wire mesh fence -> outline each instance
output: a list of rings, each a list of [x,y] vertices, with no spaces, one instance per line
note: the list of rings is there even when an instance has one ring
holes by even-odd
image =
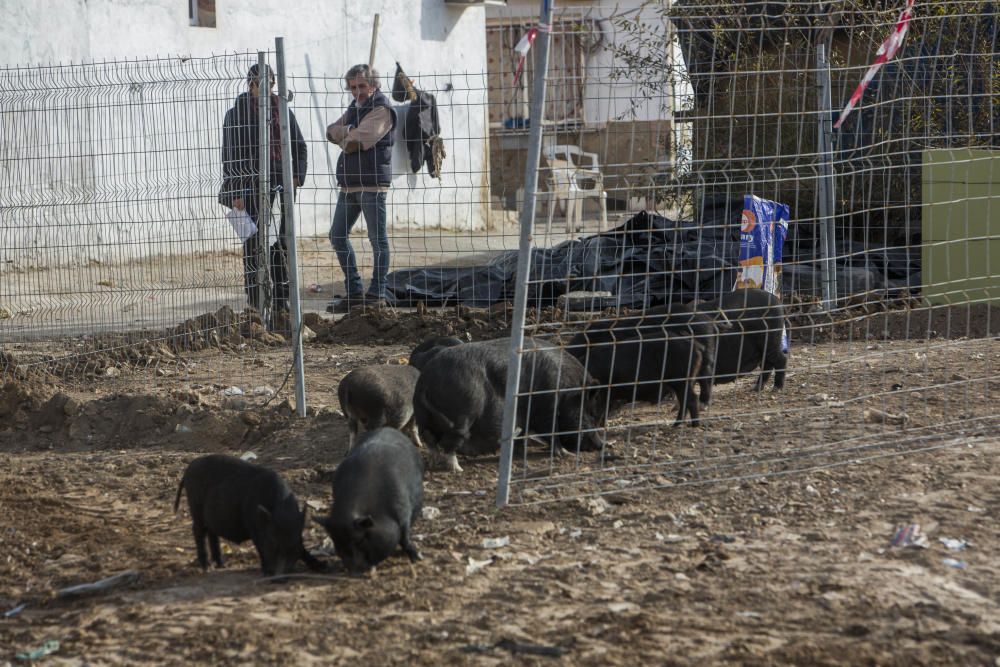
[[[206,58],[165,58],[1,70],[4,100],[2,106],[4,186],[0,199],[0,298],[3,308],[0,330],[5,356],[2,372],[5,379],[15,370],[43,369],[70,378],[97,378],[111,386],[128,369],[156,369],[160,376],[261,387],[282,381],[286,368],[269,373],[253,361],[259,348],[283,341],[268,332],[258,309],[247,310],[242,242],[227,222],[218,200],[223,184],[223,119],[239,95],[247,92],[247,72],[259,55],[244,53]],[[220,352],[187,365],[177,354],[207,349]]]
[[[992,3],[961,0],[917,11],[900,53],[882,68],[843,127],[829,129],[899,16],[880,4],[629,2],[556,5],[548,30],[547,99],[540,119],[529,113],[540,68],[528,39],[539,20],[534,2],[485,12],[486,71],[422,71],[405,63],[380,77],[394,120],[390,186],[385,189],[389,250],[383,318],[421,317],[427,306],[487,337],[507,334],[514,319],[520,212],[534,206],[532,249],[527,269],[523,364],[516,406],[516,441],[547,440],[517,449],[509,499],[519,504],[644,487],[786,473],[952,443],[995,429],[997,236],[1000,165],[996,120],[1000,99],[996,9]],[[277,386],[289,371],[261,358],[268,345],[288,345],[276,332],[298,330],[301,322],[278,323],[270,299],[249,311],[244,248],[225,215],[224,118],[251,86],[246,74],[259,55],[250,52],[206,58],[171,58],[1,70],[4,186],[0,196],[0,335],[3,375],[30,366],[114,384],[119,373],[140,366],[223,387]],[[326,135],[353,102],[344,71],[315,71],[305,56],[305,68],[287,72],[291,108],[302,136],[307,167],[295,200],[299,297],[314,324],[350,292],[329,232],[343,188],[336,177],[343,150]],[[364,287],[377,271],[364,214],[350,233]],[[541,129],[537,193],[532,201],[525,177],[532,131]],[[737,283],[780,294],[780,302],[728,303]],[[760,367],[779,373],[788,359],[783,389],[754,393],[752,383]],[[195,365],[177,352],[201,351]],[[752,201],[776,216],[765,221]]]
[[[853,114],[832,135],[829,129],[899,20],[899,8],[873,3],[818,6],[812,3],[714,3],[683,1],[654,6],[654,29],[633,16],[615,16],[612,72],[637,84],[673,129],[672,161],[631,163],[652,172],[646,211],[607,233],[534,250],[526,291],[529,311],[555,307],[555,321],[526,320],[524,348],[514,355],[524,369],[537,367],[541,339],[568,352],[550,385],[559,387],[585,367],[590,379],[561,392],[573,405],[574,429],[560,410],[546,421],[520,417],[535,404],[547,410],[546,387],[522,380],[516,393],[512,474],[500,479],[499,502],[534,503],[643,488],[736,481],[855,463],[930,448],[962,445],[995,431],[1000,420],[991,400],[997,389],[997,236],[1000,231],[1000,155],[997,130],[998,17],[993,3],[955,2],[917,9],[900,52],[876,74]],[[543,166],[539,179],[554,178]]]

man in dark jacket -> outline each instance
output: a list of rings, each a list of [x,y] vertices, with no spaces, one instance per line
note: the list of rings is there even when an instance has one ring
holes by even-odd
[[[385,95],[381,92],[378,72],[368,65],[354,65],[344,77],[354,99],[341,117],[327,128],[327,139],[342,149],[335,169],[339,193],[329,236],[345,276],[346,298],[328,305],[327,312],[348,312],[353,305],[365,303],[378,307],[385,304],[390,251],[387,230],[386,196],[392,180],[391,161],[396,115]],[[369,239],[373,248],[374,263],[372,279],[368,291],[364,292],[349,234],[361,213],[365,218]]]
[[[233,107],[226,113],[223,125],[222,159],[224,180],[218,201],[231,208],[246,211],[258,229],[244,243],[243,252],[245,288],[249,304],[259,311],[261,306],[257,282],[259,264],[264,253],[263,242],[264,234],[258,223],[260,195],[259,167],[260,163],[258,132],[259,70],[256,64],[249,69],[247,76],[248,91],[238,96]],[[280,197],[282,213],[278,239],[273,239],[269,252],[270,275],[273,286],[273,310],[276,317],[288,311],[289,288],[285,239],[284,200],[286,192],[283,182],[280,127],[277,96],[270,93],[270,144],[267,150],[270,179],[268,202],[273,205],[276,192]],[[307,147],[293,113],[289,109],[294,188],[302,187],[307,170]],[[275,82],[272,72],[269,83],[272,89]]]

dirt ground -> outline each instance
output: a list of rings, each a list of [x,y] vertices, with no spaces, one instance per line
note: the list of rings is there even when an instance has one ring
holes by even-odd
[[[287,385],[278,395],[225,396],[222,386],[190,379],[208,367],[221,377],[236,377],[247,368],[267,369],[276,389],[287,366],[289,346],[230,310],[207,316],[217,335],[207,338],[182,325],[165,342],[140,345],[105,340],[82,361],[67,364],[59,350],[21,346],[0,358],[6,380],[0,388],[0,613],[24,608],[0,617],[0,665],[53,639],[60,643],[47,664],[500,664],[1000,665],[1000,484],[1000,349],[996,311],[968,307],[945,312],[859,313],[833,327],[799,309],[786,390],[754,394],[751,377],[718,388],[701,428],[671,427],[674,405],[636,407],[618,415],[607,430],[617,457],[553,458],[535,444],[515,456],[511,507],[495,510],[496,457],[466,460],[464,473],[429,471],[424,482],[427,514],[414,528],[424,560],[414,565],[397,556],[364,578],[344,575],[319,527],[310,524],[305,543],[332,564],[330,573],[276,583],[262,579],[252,545],[227,545],[227,568],[203,573],[196,567],[188,514],[171,508],[185,463],[204,452],[255,453],[259,462],[279,470],[314,511],[326,511],[331,474],[345,452],[347,431],[336,401],[337,382],[357,365],[401,362],[416,341],[440,332],[480,339],[505,335],[506,310],[351,316],[338,322],[312,315],[308,323],[318,336],[304,346],[310,401],[306,419],[293,418]],[[139,578],[119,588],[76,598],[57,598],[57,590],[130,570]],[[918,524],[926,546],[890,546],[896,527]],[[949,538],[967,543],[956,551],[941,541]]]

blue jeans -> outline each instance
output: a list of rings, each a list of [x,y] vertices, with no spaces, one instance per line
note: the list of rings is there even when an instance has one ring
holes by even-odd
[[[369,237],[373,249],[374,261],[373,276],[368,292],[369,297],[386,299],[386,285],[389,266],[390,253],[387,228],[386,192],[355,192],[347,193],[340,191],[329,235],[345,277],[345,285],[348,297],[360,297],[364,289],[357,266],[355,253],[349,239],[349,232],[363,212]]]

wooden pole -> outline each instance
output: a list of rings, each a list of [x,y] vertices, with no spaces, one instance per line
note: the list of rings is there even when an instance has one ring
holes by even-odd
[[[380,14],[376,13],[374,16],[370,49],[370,53],[368,61],[369,67],[374,67],[374,62],[378,32],[380,21]]]

